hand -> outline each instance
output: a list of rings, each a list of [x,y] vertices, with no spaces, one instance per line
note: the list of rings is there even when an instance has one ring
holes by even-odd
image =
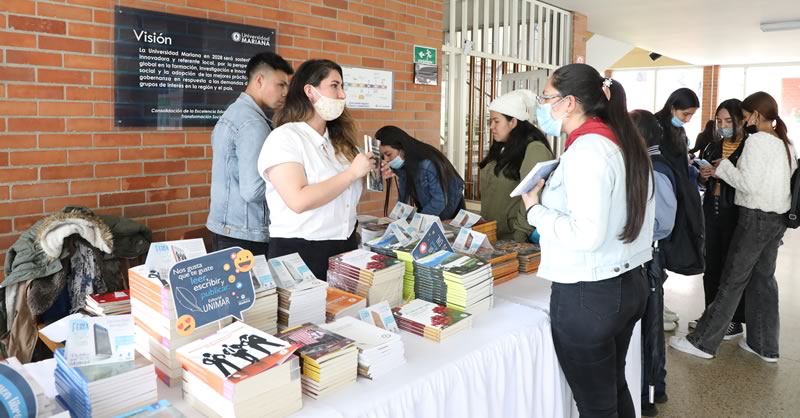
[[[707,180],[707,179],[715,174],[716,168],[713,166],[707,166],[700,169],[700,175],[703,180]]]
[[[383,178],[384,179],[389,179],[393,177],[395,177],[395,175],[388,162],[382,159],[381,164],[381,170]]]
[[[522,198],[525,205],[526,210],[530,209],[533,206],[539,204],[539,195],[545,184],[545,180],[540,180],[538,184],[530,191],[522,195]]]
[[[373,155],[370,153],[359,153],[353,160],[348,170],[353,177],[353,180],[361,178],[367,175],[368,172],[372,169],[373,165]]]

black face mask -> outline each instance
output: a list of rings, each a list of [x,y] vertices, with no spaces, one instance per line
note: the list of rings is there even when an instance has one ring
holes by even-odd
[[[744,130],[750,135],[754,134],[758,132],[758,127],[755,125],[745,125]]]

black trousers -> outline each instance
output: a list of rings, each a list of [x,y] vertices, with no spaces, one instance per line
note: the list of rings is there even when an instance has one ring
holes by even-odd
[[[212,241],[213,251],[218,251],[226,248],[237,247],[237,246],[250,251],[255,255],[267,255],[269,244],[269,242],[257,242],[239,239],[213,233],[212,234]]]
[[[571,284],[553,283],[550,305],[551,326],[554,345],[559,362],[572,391],[581,417],[635,417],[636,413],[625,375],[626,356],[635,324],[643,315],[649,290],[645,271],[642,266],[616,277],[595,282],[582,282]]]
[[[718,198],[714,198],[713,207],[709,204],[704,206],[706,231],[706,267],[703,278],[706,309],[714,301],[719,289],[723,270],[737,224],[738,218],[738,207],[728,208],[719,208]],[[734,314],[732,322],[745,323],[745,296],[743,295]]]
[[[348,239],[343,240],[310,241],[299,238],[284,238],[272,237],[269,246],[268,259],[270,259],[294,253],[298,253],[303,260],[315,276],[320,280],[327,281],[328,261],[330,257],[343,253],[357,249],[358,245],[355,230]]]

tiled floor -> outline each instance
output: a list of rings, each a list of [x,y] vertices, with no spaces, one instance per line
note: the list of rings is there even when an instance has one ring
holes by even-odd
[[[670,402],[658,406],[660,417],[800,417],[800,236],[800,230],[789,230],[784,238],[785,244],[779,252],[776,274],[780,291],[781,335],[780,344],[781,358],[777,364],[769,364],[738,348],[738,340],[723,342],[717,357],[712,360],[704,360],[667,348],[668,394]],[[681,315],[677,334],[686,334],[688,321],[699,317],[704,307],[702,277],[671,276],[665,285],[666,305]]]

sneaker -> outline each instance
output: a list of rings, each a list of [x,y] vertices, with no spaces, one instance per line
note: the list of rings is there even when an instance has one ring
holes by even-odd
[[[668,321],[675,322],[679,321],[679,316],[673,311],[666,307],[666,304],[664,307],[664,322]]]
[[[663,404],[667,402],[668,401],[668,397],[666,393],[662,394],[655,394],[654,400],[656,404]]]
[[[678,327],[678,326],[677,322],[671,321],[667,321],[665,318],[664,323],[664,331],[666,332],[670,332],[675,331]]]
[[[693,330],[696,329],[699,319],[697,320],[693,320],[688,322],[688,328],[689,330]]]
[[[765,357],[761,355],[748,346],[750,345],[747,343],[746,338],[744,338],[739,341],[739,347],[746,351],[751,353],[757,356],[763,360],[763,361],[771,363],[775,363],[779,360],[776,358]]]
[[[696,347],[684,337],[672,336],[669,340],[669,345],[673,348],[679,351],[699,357],[705,359],[710,359],[714,358],[714,356],[705,352],[704,352]]]
[[[744,331],[742,324],[737,322],[731,322],[723,339],[726,341],[732,340],[743,335]]]
[[[641,416],[646,417],[654,417],[658,415],[658,410],[655,404],[651,403],[647,403],[643,402],[641,406]]]

